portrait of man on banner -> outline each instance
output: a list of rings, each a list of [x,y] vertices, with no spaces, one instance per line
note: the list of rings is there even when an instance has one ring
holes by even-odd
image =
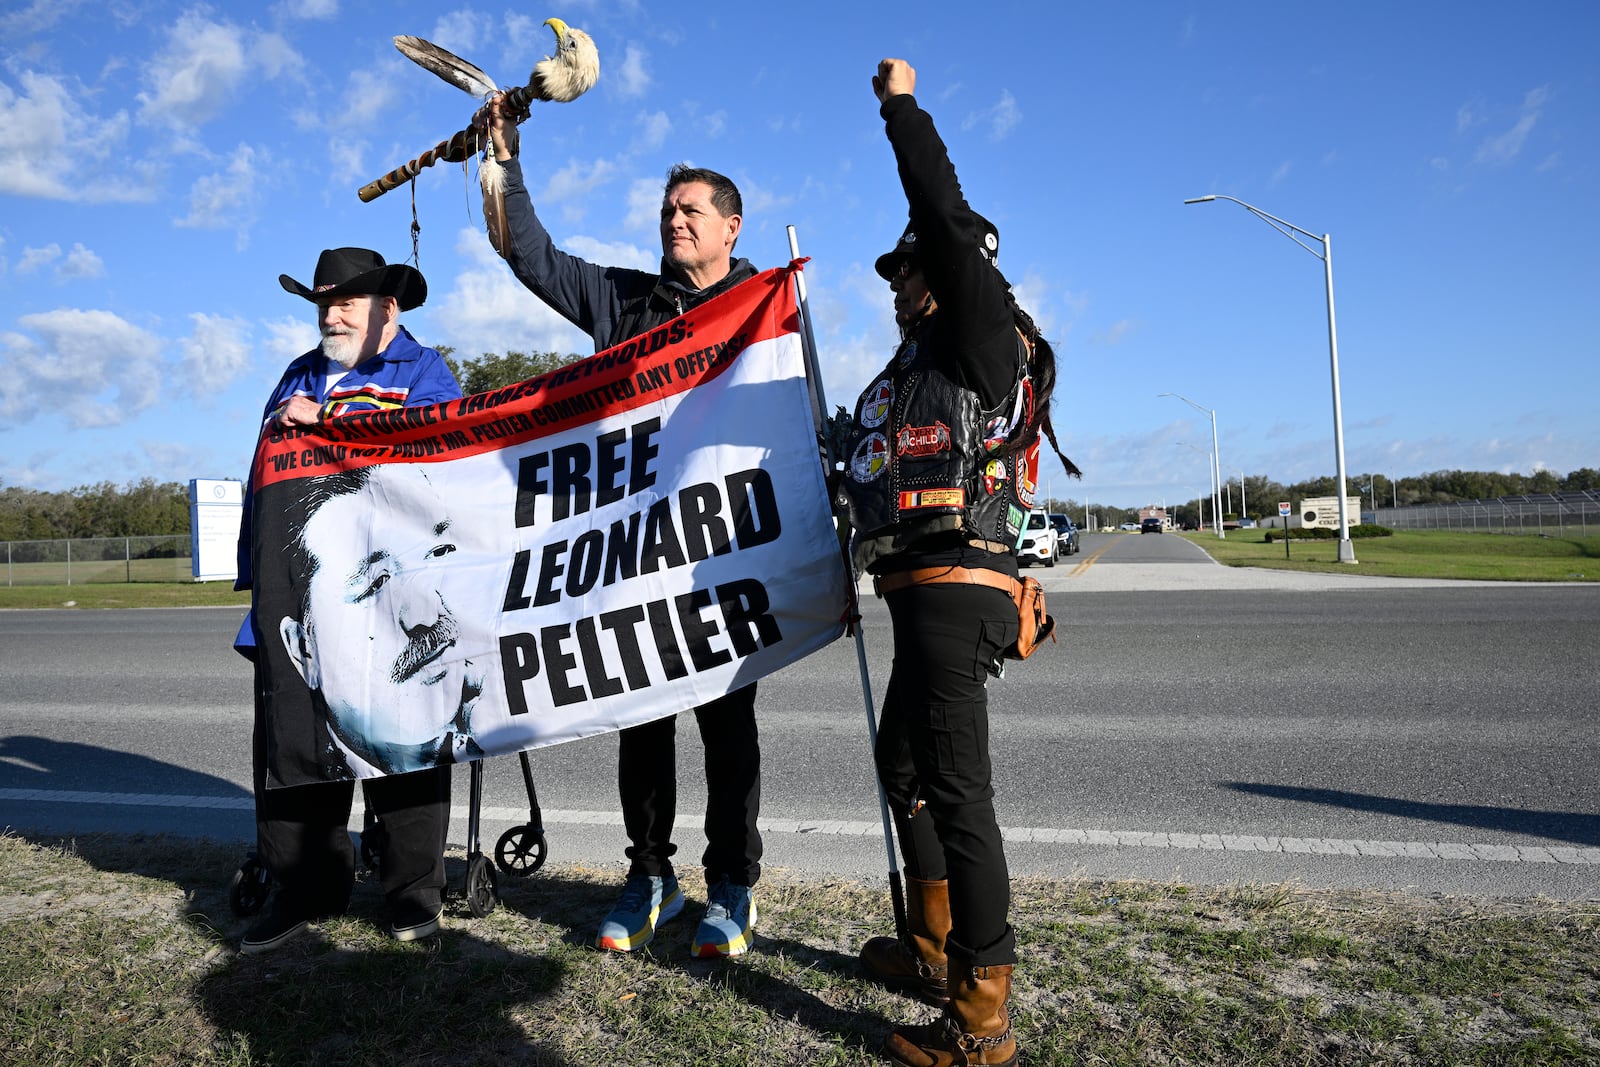
[[[290,484],[283,558],[290,592],[262,622],[272,656],[282,655],[306,688],[316,725],[315,762],[327,779],[397,773],[474,758],[483,753],[473,736],[472,713],[482,693],[493,639],[493,597],[472,588],[486,577],[480,563],[491,558],[479,532],[455,520],[427,468],[398,463],[359,467]]]

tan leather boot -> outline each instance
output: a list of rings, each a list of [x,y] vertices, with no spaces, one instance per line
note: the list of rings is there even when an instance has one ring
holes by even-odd
[[[871,978],[887,985],[910,988],[932,1003],[942,1005],[948,1002],[945,942],[952,925],[947,880],[928,881],[907,877],[907,942],[895,937],[880,936],[869,939],[860,952],[860,963]]]
[[[884,1051],[892,1062],[905,1067],[966,1067],[973,1064],[994,1067],[1013,1067],[1017,1062],[1017,1049],[1006,1004],[1010,993],[1013,964],[982,967],[960,966],[960,961],[952,960],[949,973],[950,1001],[942,1018],[923,1026],[897,1028],[886,1040]]]

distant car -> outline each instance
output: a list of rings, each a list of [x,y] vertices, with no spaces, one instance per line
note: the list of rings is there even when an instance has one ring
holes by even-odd
[[[1057,557],[1070,556],[1080,550],[1078,529],[1066,515],[1058,513],[1050,513],[1048,518],[1057,535]]]
[[[1057,534],[1044,511],[1032,511],[1028,515],[1022,542],[1017,553],[1019,566],[1042,561],[1047,567],[1053,567],[1057,557]]]
[[[1201,528],[1198,519],[1189,518],[1183,521],[1181,527],[1182,531],[1197,531]]]
[[[1120,529],[1124,531],[1136,531],[1140,529],[1140,523],[1128,521],[1121,524]]]
[[[1244,517],[1239,520],[1238,525],[1240,529],[1249,529],[1256,528],[1257,524],[1254,519],[1248,517]]]
[[[1150,517],[1142,519],[1139,525],[1139,531],[1141,534],[1148,533],[1155,533],[1160,534],[1164,532],[1164,521],[1159,518]]]

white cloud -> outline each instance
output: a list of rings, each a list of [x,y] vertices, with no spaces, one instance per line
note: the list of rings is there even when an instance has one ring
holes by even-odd
[[[1129,319],[1121,319],[1102,330],[1096,331],[1092,336],[1093,343],[1115,346],[1124,340],[1137,329],[1137,321]]]
[[[520,63],[535,55],[542,55],[541,46],[553,42],[553,38],[537,19],[521,13],[509,11],[505,14],[501,58],[505,64]],[[499,71],[489,70],[491,75],[499,75]],[[544,41],[540,41],[541,34],[545,34]],[[531,60],[527,65],[532,66]]]
[[[346,117],[354,127],[389,117],[395,104],[396,92],[396,78],[405,73],[409,65],[402,59],[388,61],[375,70],[358,69],[350,73],[343,105],[348,109]],[[324,115],[317,118],[318,129],[326,119]]]
[[[339,14],[339,0],[288,0],[282,8],[290,18],[306,20],[330,20]]]
[[[479,51],[481,43],[492,35],[494,28],[492,16],[464,9],[441,15],[436,21],[428,40],[464,59],[471,60],[474,52]]]
[[[303,65],[303,60],[280,35],[247,31],[234,24],[210,20],[202,7],[184,13],[168,33],[166,46],[142,71],[147,90],[138,94],[143,119],[163,122],[180,130],[204,124],[233,102],[241,88],[255,71],[272,78]]]
[[[16,268],[18,274],[28,275],[38,273],[44,267],[60,258],[61,250],[58,244],[53,243],[40,247],[25,247]]]
[[[1293,165],[1292,161],[1285,160],[1274,170],[1269,178],[1269,186],[1275,186],[1282,182],[1291,172]]]
[[[1500,134],[1489,137],[1480,143],[1475,156],[1475,161],[1481,164],[1499,165],[1510,163],[1521,153],[1534,127],[1542,115],[1542,110],[1550,95],[1547,87],[1538,87],[1526,93],[1520,111],[1520,116],[1511,128]]]
[[[647,54],[637,46],[631,44],[626,47],[623,60],[615,72],[607,71],[609,76],[608,87],[615,88],[623,97],[634,97],[643,95],[650,89],[652,82],[647,66]]]
[[[27,35],[39,33],[50,29],[83,5],[83,0],[35,0],[27,7],[0,14],[0,35],[10,40],[16,40]]]
[[[635,152],[646,152],[656,150],[664,144],[672,129],[671,120],[663,110],[647,114],[642,113],[637,117],[638,131],[631,149]]]
[[[989,129],[989,140],[1000,141],[1010,134],[1021,121],[1022,115],[1015,98],[1009,90],[1002,90],[1000,100],[990,108],[969,114],[962,124],[962,130],[971,130],[981,125],[987,125]]]
[[[198,125],[216,115],[248,74],[249,62],[241,30],[232,24],[213,22],[196,9],[183,14],[169,32],[167,46],[142,72],[149,90],[138,95],[144,116],[181,125]]]
[[[104,263],[97,254],[80,243],[75,243],[57,272],[57,277],[64,280],[105,276]]]
[[[118,111],[105,119],[89,115],[79,104],[91,94],[58,78],[25,70],[19,77],[21,94],[0,81],[0,194],[88,203],[144,201],[152,199],[154,190],[147,167],[129,163],[126,146],[131,121],[125,111]]]
[[[225,389],[251,366],[250,330],[247,323],[242,319],[196,313],[189,315],[195,325],[193,333],[179,344],[183,377],[189,391],[197,397],[208,398]]]
[[[628,208],[625,224],[628,229],[658,232],[663,195],[663,180],[650,178],[637,178],[630,184],[627,195]]]
[[[458,358],[474,359],[488,352],[503,353],[514,350],[532,354],[550,351],[586,355],[594,350],[588,337],[547,306],[517,280],[475,228],[459,231],[456,251],[475,265],[457,275],[438,299],[430,301],[431,315],[441,332],[436,336],[418,338],[424,345],[453,345]]]
[[[17,324],[34,336],[13,332],[0,337],[5,373],[0,375],[0,429],[26,422],[41,412],[59,413],[77,427],[117,425],[136,413],[154,405],[163,396],[162,339],[106,310],[59,309],[20,317]]]
[[[263,33],[252,37],[249,44],[250,54],[255,65],[270,79],[276,79],[291,74],[297,76],[304,65],[304,60],[287,39],[276,33]]]
[[[285,317],[260,324],[268,337],[263,345],[264,352],[271,357],[274,366],[284,365],[318,345],[319,333],[314,322],[316,306],[307,302],[304,318]]]
[[[1475,158],[1477,163],[1498,164],[1510,163],[1520,153],[1539,116],[1535,114],[1522,116],[1512,128],[1501,134],[1487,139],[1479,145]]]
[[[567,166],[551,175],[538,199],[538,203],[554,203],[574,199],[585,199],[587,195],[613,178],[617,169],[615,164],[607,160],[597,160],[587,163],[572,159]]]
[[[653,272],[660,267],[660,253],[623,242],[605,242],[584,236],[573,236],[565,240],[560,246],[564,250],[589,262],[607,266],[618,266]]]
[[[257,184],[269,161],[267,153],[245,144],[239,144],[226,170],[201,177],[191,186],[187,216],[173,220],[177,227],[213,230],[233,229],[236,234],[236,248],[241,251],[247,246],[249,229],[256,220],[261,195]]]

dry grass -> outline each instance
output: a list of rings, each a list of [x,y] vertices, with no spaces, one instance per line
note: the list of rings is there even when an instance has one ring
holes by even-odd
[[[359,883],[350,916],[327,923],[267,957],[239,957],[232,949],[247,923],[228,910],[226,883],[240,857],[235,849],[185,840],[95,836],[64,842],[0,836],[0,980],[8,991],[0,1016],[0,1059],[9,1064],[868,1064],[892,1024],[930,1016],[932,1010],[861,980],[853,956],[863,939],[890,926],[887,893],[856,883],[804,881],[776,870],[762,880],[758,948],[731,962],[690,960],[690,921],[667,926],[649,951],[622,956],[589,949],[591,933],[613,897],[620,871],[551,866],[526,881],[502,879],[502,905],[481,920],[452,905],[441,937],[406,946],[390,942],[375,924],[381,901],[375,885]],[[1178,884],[1018,880],[1013,911],[1023,955],[1011,1006],[1027,1064],[1410,1065],[1600,1063],[1600,904],[1427,898],[1251,886],[1206,893]]]

